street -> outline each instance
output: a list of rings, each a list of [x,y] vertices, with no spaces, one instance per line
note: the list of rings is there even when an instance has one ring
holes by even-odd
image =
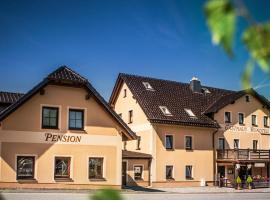
[[[215,193],[193,194],[169,193],[125,193],[123,195],[125,200],[182,200],[180,199],[187,200],[191,199],[194,200],[227,200],[231,199],[236,200],[265,200],[270,200],[270,193]],[[2,195],[4,200],[57,200],[61,199],[66,200],[85,200],[89,199],[89,194],[85,193],[3,193]]]

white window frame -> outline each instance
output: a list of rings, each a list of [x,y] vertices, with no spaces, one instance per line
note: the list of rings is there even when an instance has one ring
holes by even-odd
[[[41,131],[48,130],[52,130],[50,129],[46,129],[42,128],[42,122],[43,114],[42,116],[43,112],[41,111],[43,111],[43,107],[47,107],[58,108],[58,129],[52,129],[55,130],[62,130],[61,115],[62,110],[62,106],[61,105],[49,104],[40,104],[40,123],[39,128]]]
[[[170,111],[167,107],[168,106],[159,106],[160,109],[165,116],[172,116],[171,112]],[[167,109],[165,110],[169,112],[167,113],[162,109]]]
[[[184,108],[185,112],[189,115],[190,118],[197,118],[193,111],[192,110],[188,108]]]
[[[87,179],[91,182],[95,182],[95,180],[101,181],[98,179],[90,179],[89,176],[90,175],[89,172],[89,162],[90,158],[103,158],[103,162],[102,171],[103,176],[102,178],[106,180],[106,168],[105,170],[106,166],[106,158],[105,156],[95,155],[91,155],[87,157]]]
[[[151,91],[156,91],[154,89],[149,82],[142,82],[146,90]],[[150,87],[147,87],[148,86]]]
[[[174,150],[175,148],[175,134],[173,134],[167,133],[169,134],[166,133],[164,138],[165,148],[165,149],[171,151],[169,150]],[[173,142],[172,140],[173,147],[171,149],[167,148],[166,147],[166,136],[172,136],[172,137]]]
[[[140,180],[144,180],[144,165],[142,164],[133,164],[133,177],[134,181],[141,181],[139,180],[135,180],[135,170],[134,169],[136,166],[141,167],[142,167],[142,179]]]
[[[66,121],[67,125],[67,132],[85,131],[86,126],[87,124],[86,125],[87,119],[87,108],[85,107],[79,107],[67,106],[66,114],[67,118],[67,123]],[[83,129],[81,130],[70,130],[69,127],[69,111],[70,109],[74,109],[83,110],[83,116],[84,114],[83,118],[84,122],[83,120]]]
[[[35,161],[33,162],[35,163],[34,168],[34,175],[33,179],[36,180],[37,178],[38,161],[37,157],[38,159],[38,155],[36,154],[15,154],[15,170],[16,174],[15,172],[16,180],[18,182],[27,180],[26,181],[29,179],[17,179],[17,157],[22,156],[29,156],[34,157]]]
[[[185,150],[190,151],[194,150],[195,149],[194,142],[194,135],[184,135],[184,146]],[[192,139],[192,143],[191,144],[192,148],[191,149],[187,149],[186,146],[186,137],[191,137]]]
[[[224,123],[227,124],[231,124],[232,122],[232,111],[224,111]],[[226,112],[230,113],[230,122],[226,122]]]
[[[63,155],[59,154],[60,155],[56,154],[58,155],[53,155],[53,163],[52,161],[53,165],[53,171],[52,178],[53,182],[59,182],[59,180],[57,179],[55,179],[55,161],[56,157],[70,157],[70,175],[69,179],[73,180],[73,169],[74,171],[73,166],[73,162],[74,158],[73,160],[73,155],[65,155],[67,154]]]
[[[186,180],[194,180],[194,166],[191,164],[186,164],[184,168],[185,181]],[[191,166],[192,167],[191,174],[191,178],[186,178],[186,166]]]

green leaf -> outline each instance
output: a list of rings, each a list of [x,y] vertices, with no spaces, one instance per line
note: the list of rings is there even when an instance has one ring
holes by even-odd
[[[246,65],[245,71],[243,72],[242,77],[242,86],[244,89],[248,89],[252,88],[251,81],[251,79],[254,67],[254,63],[253,60],[249,60]]]
[[[91,195],[91,200],[123,200],[122,195],[121,197],[120,191],[112,189],[100,189],[102,190],[98,190],[92,197]]]
[[[206,18],[209,29],[210,28],[212,35],[212,41],[216,44],[217,44],[221,45],[229,56],[233,56],[233,52],[232,49],[235,31],[236,23],[236,12],[232,3],[230,0],[208,0],[204,7],[204,11]]]
[[[245,31],[244,32],[242,36],[243,41],[249,51],[251,55],[257,62],[263,71],[267,72],[268,74],[270,71],[270,66],[269,62],[270,58],[270,22],[255,26],[252,26]]]

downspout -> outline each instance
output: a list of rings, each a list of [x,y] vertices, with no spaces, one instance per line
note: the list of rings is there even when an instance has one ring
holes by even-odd
[[[217,129],[212,133],[212,140],[213,156],[213,179],[214,179],[213,181],[215,186],[217,185],[216,172],[216,155],[215,140],[215,135],[219,130],[219,128],[215,128]]]

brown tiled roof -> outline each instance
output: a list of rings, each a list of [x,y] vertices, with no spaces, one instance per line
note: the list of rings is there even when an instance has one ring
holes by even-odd
[[[69,68],[65,66],[61,66],[63,67],[60,67],[50,74],[41,82],[20,98],[15,102],[1,112],[0,113],[0,121],[1,121],[11,114],[13,112],[27,101],[34,95],[42,90],[46,85],[51,84],[69,84],[73,85],[74,84],[80,84],[80,86],[86,88],[91,96],[92,97],[96,99],[98,103],[100,103],[105,109],[118,123],[126,132],[126,137],[130,139],[136,139],[137,137],[135,133],[129,128],[119,116],[115,113],[104,99],[95,89],[88,80],[83,77]]]
[[[144,153],[136,152],[132,151],[122,150],[122,158],[135,158],[133,159],[137,158],[138,160],[138,158],[145,159],[152,159],[152,155]]]
[[[15,102],[25,94],[20,93],[6,92],[0,91],[0,103],[4,103],[11,104]]]
[[[119,74],[116,85],[110,100],[110,104],[112,104],[115,98],[114,94],[116,93],[117,87],[121,81],[125,82],[131,91],[134,97],[142,108],[151,123],[158,123],[175,124],[192,126],[211,127],[218,127],[219,125],[213,120],[205,114],[206,110],[210,112],[216,112],[220,107],[231,103],[232,99],[234,100],[240,97],[246,91],[240,91],[240,92],[204,86],[201,88],[208,89],[210,93],[203,92],[201,93],[194,93],[190,88],[190,84],[172,81],[126,74]],[[165,116],[160,109],[159,106],[166,106],[173,116]],[[146,90],[142,82],[148,82],[153,87],[154,91]],[[196,116],[196,118],[192,118],[186,113],[185,109],[191,109]]]

